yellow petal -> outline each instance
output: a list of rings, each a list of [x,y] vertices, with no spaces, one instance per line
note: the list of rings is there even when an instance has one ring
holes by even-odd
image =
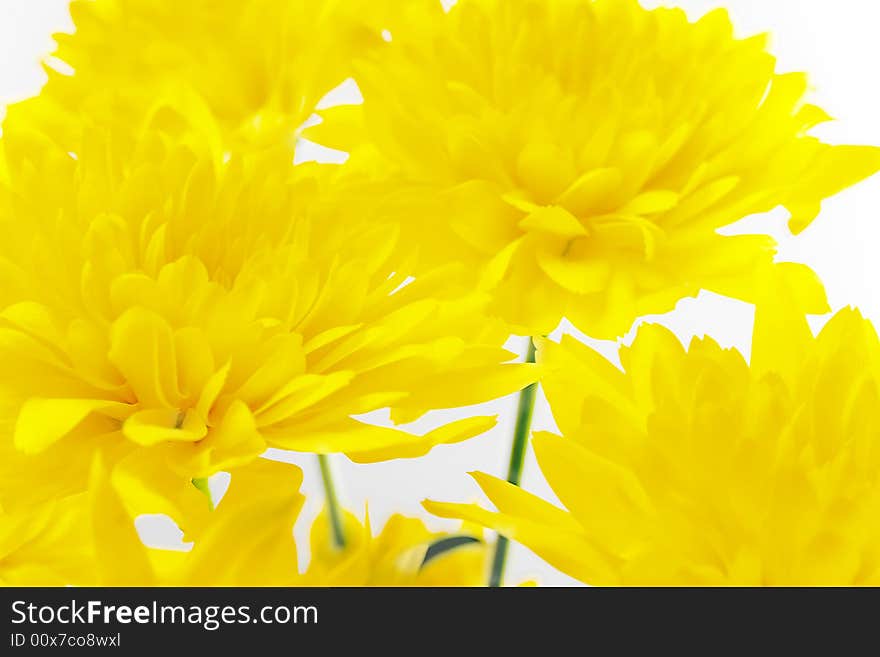
[[[211,409],[225,384],[231,367],[231,362],[227,362],[227,364],[209,377],[202,388],[197,404],[196,410],[200,417],[207,420],[209,417]]]
[[[350,152],[364,142],[363,138],[365,127],[362,105],[339,105],[319,111],[323,121],[304,130],[303,135],[311,141],[335,149]]]
[[[611,268],[609,261],[600,256],[594,257],[577,255],[564,253],[561,249],[541,248],[536,251],[537,261],[542,271],[554,282],[566,290],[579,294],[590,294],[604,289],[610,276]]]
[[[107,411],[115,413],[125,413],[130,407],[124,404],[98,399],[44,399],[34,398],[26,401],[22,407],[17,420],[13,440],[16,448],[26,453],[33,454],[41,452],[70,433],[89,415],[94,412]]]
[[[198,445],[198,451],[191,456],[190,474],[194,477],[207,477],[221,470],[245,465],[255,459],[266,450],[267,445],[258,428],[254,417],[247,405],[240,400],[235,400],[229,407],[220,421]],[[183,456],[180,462],[185,462],[187,457]]]
[[[868,146],[823,146],[821,153],[810,166],[807,173],[800,179],[799,183],[790,200],[784,204],[792,213],[789,225],[792,232],[799,233],[810,224],[818,212],[820,201],[876,173],[880,168],[880,148]]]
[[[175,408],[179,397],[174,338],[169,325],[156,313],[140,308],[133,308],[120,317],[113,325],[111,335],[110,359],[124,377],[136,395],[138,401],[146,406]]]
[[[528,143],[518,156],[516,162],[516,171],[519,178],[527,188],[534,191],[538,196],[538,201],[549,202],[554,198],[564,189],[574,170],[573,162],[569,161],[564,153],[553,143],[541,140],[535,140]]]
[[[537,496],[531,494],[520,487],[503,480],[481,472],[471,472],[470,474],[497,509],[504,514],[521,516],[535,522],[553,526],[565,531],[575,533],[583,530],[576,520],[570,514]]]
[[[679,199],[679,194],[675,192],[667,190],[651,190],[653,191],[644,192],[630,201],[624,206],[617,211],[621,214],[642,216],[661,213],[669,210],[675,207]]]
[[[620,170],[612,168],[602,168],[589,171],[583,174],[557,199],[557,203],[570,211],[577,216],[584,216],[593,213],[607,203],[607,199],[614,194],[622,183],[623,178]]]
[[[197,442],[207,434],[208,430],[203,420],[198,413],[190,411],[185,412],[174,409],[150,409],[136,412],[126,420],[122,427],[123,433],[129,440],[144,446],[149,446],[168,441],[175,442]]]
[[[282,388],[265,402],[255,413],[259,426],[266,426],[284,421],[303,411],[336,392],[346,387],[354,377],[354,372],[341,371],[326,375],[305,374],[296,378]]]
[[[796,386],[804,357],[814,339],[801,307],[803,300],[795,287],[800,276],[804,275],[804,268],[790,268],[768,267],[762,274],[763,278],[762,297],[756,305],[754,328],[752,342],[751,364],[756,374],[775,373],[782,376],[792,385]]]
[[[596,585],[614,584],[615,578],[610,565],[613,561],[590,545],[582,535],[568,532],[523,518],[506,514],[490,512],[472,504],[443,503],[427,500],[422,503],[428,512],[440,517],[462,519],[493,529],[512,540],[522,543],[553,566],[584,582]]]
[[[646,530],[645,521],[651,507],[650,501],[642,487],[631,471],[598,456],[575,442],[540,432],[533,437],[533,445],[540,467],[554,491],[583,527],[586,535],[606,548],[615,547],[619,553],[641,540]]]
[[[414,458],[425,455],[434,447],[441,444],[451,444],[463,441],[484,434],[493,428],[497,422],[497,417],[493,416],[466,418],[450,423],[432,431],[420,437],[411,436],[412,440],[388,448],[365,451],[349,451],[345,454],[353,461],[357,463],[373,463],[398,458]]]
[[[147,550],[142,543],[135,528],[134,519],[124,506],[116,489],[111,483],[109,471],[100,456],[96,458],[92,469],[89,493],[93,520],[92,525],[97,560],[100,570],[100,584],[104,586],[152,586],[156,584],[155,577],[147,556]]]
[[[535,210],[520,221],[519,225],[523,230],[540,232],[564,238],[572,238],[586,235],[587,231],[574,215],[563,208],[558,206],[545,206]]]
[[[510,363],[509,364],[455,369],[424,377],[419,387],[403,400],[395,405],[395,408],[429,410],[469,405],[496,398],[519,391],[539,378],[541,369],[534,364]],[[469,381],[469,386],[461,386],[460,381]]]
[[[205,496],[191,484],[192,475],[179,472],[170,466],[168,444],[151,448],[141,448],[134,451],[118,462],[111,471],[112,484],[131,517],[146,514],[164,514],[170,516],[185,533],[196,533],[211,512]],[[191,540],[191,536],[185,536],[185,540]]]
[[[191,586],[267,586],[290,585],[298,579],[296,546],[293,537],[293,527],[304,500],[299,491],[303,475],[297,466],[260,459],[246,466],[232,470],[230,487],[211,516],[208,524],[198,537],[181,579],[181,584]]]

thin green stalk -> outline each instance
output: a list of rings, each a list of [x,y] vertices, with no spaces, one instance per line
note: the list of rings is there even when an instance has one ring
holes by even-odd
[[[204,494],[206,496],[209,505],[212,510],[214,509],[213,501],[211,495],[208,478],[204,477],[205,478],[194,478],[191,480],[194,487]]]
[[[317,457],[324,486],[326,500],[331,528],[333,543],[336,548],[342,550],[346,544],[342,512],[332,475],[330,462],[328,456],[320,453]]]
[[[538,384],[534,382],[520,392],[515,426],[507,476],[507,481],[517,486],[520,484],[527,445],[530,431]],[[506,537],[498,535],[490,573],[489,587],[500,587],[503,581],[503,577],[509,545],[509,541]],[[534,340],[529,339],[525,362],[534,364],[536,351]]]

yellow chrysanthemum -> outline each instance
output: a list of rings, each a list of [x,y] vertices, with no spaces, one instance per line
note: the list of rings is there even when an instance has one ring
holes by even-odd
[[[329,586],[484,586],[490,558],[490,549],[482,539],[481,533],[465,529],[460,533],[431,532],[420,519],[397,515],[391,517],[377,536],[372,536],[369,519],[362,525],[352,514],[347,514],[345,520],[346,545],[342,550],[333,545],[326,514],[321,514],[311,528],[311,559],[302,581],[302,585]]]
[[[400,6],[402,28],[392,30],[390,42],[365,54],[355,72],[365,103],[323,110],[324,122],[305,133],[311,140],[351,152],[353,160],[386,174],[393,182],[388,206],[397,209],[405,241],[420,244],[425,262],[462,260],[485,274],[484,282],[495,286],[495,310],[528,334],[547,334],[564,315],[595,338],[624,334],[637,316],[669,310],[681,298],[705,289],[749,300],[756,291],[751,269],[773,259],[775,242],[766,235],[722,236],[716,230],[751,214],[785,206],[791,213],[790,229],[798,233],[816,216],[821,201],[880,168],[880,149],[825,145],[808,132],[829,117],[818,107],[803,102],[808,83],[804,74],[777,74],[763,36],[737,40],[725,11],[715,11],[693,24],[680,9],[645,10],[634,0],[461,0],[446,14],[434,0],[414,0]]]
[[[477,473],[477,480],[500,511],[496,514],[468,505],[428,504],[437,513],[476,520],[524,543],[560,569],[589,584],[662,585],[880,585],[880,342],[873,327],[854,310],[842,310],[814,339],[803,316],[783,309],[787,291],[780,290],[773,303],[758,307],[750,366],[738,351],[722,349],[710,339],[695,339],[686,351],[672,333],[658,326],[642,326],[632,346],[621,352],[624,373],[574,339],[541,343],[539,354],[549,369],[544,385],[563,438],[542,432],[532,439],[541,469],[567,511],[496,479]]]
[[[453,268],[435,271],[408,285],[404,262],[392,260],[395,232],[373,217],[365,199],[347,194],[333,169],[293,167],[286,151],[265,149],[245,155],[225,153],[207,115],[164,106],[143,127],[82,123],[78,147],[72,151],[11,120],[5,125],[0,170],[0,336],[0,425],[5,458],[0,465],[0,502],[11,506],[84,489],[93,453],[101,446],[111,464],[126,463],[129,474],[160,483],[159,471],[172,470],[178,478],[202,477],[250,461],[269,447],[318,452],[345,452],[360,461],[422,455],[436,443],[457,441],[486,431],[495,420],[483,417],[466,418],[421,437],[360,422],[351,416],[390,406],[394,421],[411,421],[429,409],[478,403],[519,389],[535,376],[527,364],[500,365],[513,356],[501,347],[508,334],[504,325],[484,318],[484,297],[459,289]]]
[[[182,3],[163,0],[74,0],[70,6],[75,32],[54,35],[59,47],[45,65],[50,78],[38,101],[27,101],[27,112],[40,112],[42,121],[64,134],[67,129],[56,110],[74,108],[98,116],[125,116],[135,121],[158,102],[191,94],[201,97],[221,126],[226,143],[235,148],[294,143],[296,132],[310,115],[319,99],[348,76],[351,52],[365,52],[381,42],[381,17],[387,15],[385,3],[357,0],[191,0]]]

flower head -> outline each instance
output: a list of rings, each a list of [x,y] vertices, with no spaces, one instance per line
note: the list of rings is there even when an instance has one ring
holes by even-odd
[[[343,150],[396,181],[390,206],[397,208],[404,240],[420,244],[424,262],[461,260],[482,273],[484,283],[494,287],[494,310],[529,334],[548,333],[564,315],[596,338],[624,334],[637,316],[670,310],[678,300],[702,288],[749,300],[756,294],[751,269],[773,258],[775,242],[765,235],[721,236],[716,230],[749,215],[784,205],[791,213],[790,227],[797,233],[811,223],[824,199],[880,168],[880,149],[825,145],[808,132],[829,117],[819,108],[803,101],[808,82],[803,74],[778,74],[763,36],[736,40],[725,11],[715,11],[693,24],[681,10],[645,10],[634,0],[577,0],[547,1],[461,0],[445,14],[437,1],[417,0],[401,7],[401,23],[390,42],[365,54],[355,75],[364,97],[363,105],[345,105],[321,111],[325,122],[306,131],[310,139]]]
[[[199,96],[220,125],[227,144],[237,149],[286,143],[292,147],[298,128],[310,116],[320,98],[347,77],[352,51],[364,52],[381,42],[381,29],[374,23],[386,15],[386,3],[361,0],[189,0],[175,3],[164,0],[74,0],[70,6],[75,32],[54,35],[59,49],[44,64],[50,79],[37,102],[27,101],[29,113],[34,105],[44,108],[39,118],[63,132],[66,127],[51,110],[58,107],[74,108],[100,116],[123,116],[135,121],[151,108],[173,97]]]
[[[524,543],[562,570],[590,584],[731,585],[847,585],[880,583],[880,360],[880,342],[873,327],[854,310],[841,310],[814,339],[802,315],[784,309],[782,292],[773,304],[759,306],[750,364],[737,351],[722,349],[710,339],[695,339],[686,351],[672,333],[658,326],[642,326],[632,346],[622,351],[623,372],[574,339],[541,343],[540,357],[549,369],[544,385],[563,438],[539,432],[533,442],[543,474],[567,510],[561,509],[501,481],[478,473],[477,480],[499,510],[497,514],[467,505],[428,504],[436,513],[478,521]]]
[[[0,501],[17,504],[21,496],[51,497],[84,489],[92,457],[100,446],[111,463],[126,463],[141,473],[171,470],[183,481],[247,463],[269,447],[318,452],[346,452],[363,461],[421,455],[434,445],[480,434],[493,425],[493,418],[466,418],[421,437],[357,421],[352,416],[391,406],[394,421],[411,421],[430,409],[477,403],[517,390],[535,376],[527,365],[500,365],[513,356],[502,348],[507,328],[483,314],[486,298],[458,286],[454,267],[436,271],[408,284],[406,263],[392,258],[396,232],[370,214],[370,204],[346,191],[334,168],[294,167],[282,148],[229,155],[206,115],[169,104],[155,113],[150,123],[136,127],[83,120],[75,150],[10,119],[4,128],[0,173],[0,355],[0,424],[18,452],[1,464]],[[26,474],[34,466],[61,476],[33,481]]]

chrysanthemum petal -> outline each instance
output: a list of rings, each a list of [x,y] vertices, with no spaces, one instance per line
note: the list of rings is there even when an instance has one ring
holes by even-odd
[[[467,520],[495,530],[500,534],[527,546],[553,566],[580,579],[598,584],[610,584],[614,582],[614,576],[609,565],[609,558],[584,541],[579,534],[570,533],[514,516],[487,511],[474,504],[462,504],[444,503],[427,500],[422,503],[428,512],[441,517]]]
[[[194,442],[201,440],[207,434],[208,429],[203,420],[195,413],[186,413],[173,409],[156,409],[136,412],[126,419],[122,427],[123,434],[129,439],[141,445],[149,446],[171,441]]]
[[[387,449],[379,449],[368,451],[350,451],[346,454],[351,460],[357,463],[372,463],[397,458],[415,458],[427,454],[435,445],[457,443],[485,433],[492,429],[497,423],[497,416],[476,416],[471,418],[465,418],[440,427],[422,436],[413,436],[411,440],[398,446]]]
[[[542,470],[559,498],[596,542],[608,550],[612,545],[625,552],[644,538],[645,526],[633,519],[649,516],[651,509],[651,503],[644,489],[631,473],[585,449],[573,441],[567,441],[551,434],[539,433],[533,437],[533,445]]]
[[[41,452],[68,434],[90,414],[99,411],[127,411],[126,405],[101,399],[47,399],[31,398],[26,401],[18,415],[13,440],[18,449],[31,454]]]

